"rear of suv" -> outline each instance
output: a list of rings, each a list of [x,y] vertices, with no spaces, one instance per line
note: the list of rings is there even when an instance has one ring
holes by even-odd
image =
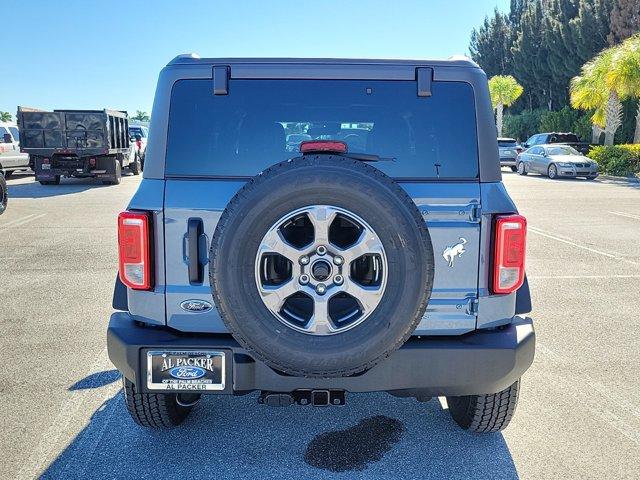
[[[502,184],[496,136],[485,74],[470,60],[424,61],[265,59],[203,59],[188,54],[172,60],[162,72],[157,85],[143,181],[118,223],[120,263],[108,333],[108,355],[123,375],[126,406],[135,421],[147,427],[179,425],[203,394],[235,395],[258,391],[258,401],[266,405],[344,405],[350,392],[384,392],[422,400],[445,395],[452,418],[463,428],[487,433],[505,428],[515,411],[521,376],[533,362],[535,338],[532,320],[524,316],[531,308],[524,268],[526,225]]]

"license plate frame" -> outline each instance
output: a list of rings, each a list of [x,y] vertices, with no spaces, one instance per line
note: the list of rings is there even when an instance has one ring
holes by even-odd
[[[226,353],[221,350],[150,350],[146,352],[147,378],[147,389],[157,391],[192,392],[223,391],[226,385]]]

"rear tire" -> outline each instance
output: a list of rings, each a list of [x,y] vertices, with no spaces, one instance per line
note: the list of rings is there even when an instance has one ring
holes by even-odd
[[[119,160],[115,158],[115,162],[114,169],[115,169],[114,176],[112,179],[108,180],[103,180],[103,184],[113,185],[117,185],[120,184],[122,175],[122,166]]]
[[[140,426],[154,428],[168,428],[176,426],[183,422],[190,412],[195,404],[193,401],[185,402],[181,405],[178,401],[178,394],[148,393],[141,393],[137,392],[134,384],[130,381],[123,377],[123,388],[126,407],[133,420]]]
[[[129,164],[129,169],[132,173],[134,175],[139,175],[141,171],[141,163],[140,158],[136,153],[134,161]]]
[[[517,165],[517,173],[524,176],[527,175],[528,172],[526,171],[525,166],[523,162],[519,162]]]
[[[459,426],[464,429],[480,433],[491,433],[500,431],[506,428],[514,415],[517,404],[520,379],[509,387],[495,394],[488,394],[453,397],[446,397],[450,414]]]
[[[4,177],[1,171],[0,174],[0,216],[6,210],[8,201],[7,185]]]

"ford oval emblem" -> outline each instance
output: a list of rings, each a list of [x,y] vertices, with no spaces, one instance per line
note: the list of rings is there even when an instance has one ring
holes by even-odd
[[[169,370],[169,374],[173,377],[177,379],[198,379],[202,377],[206,374],[206,370],[202,368],[194,366],[182,366],[178,367],[175,367]]]
[[[194,300],[188,300],[181,302],[180,306],[183,310],[194,313],[204,313],[209,311],[213,308],[210,302],[202,300],[198,300],[192,299]]]

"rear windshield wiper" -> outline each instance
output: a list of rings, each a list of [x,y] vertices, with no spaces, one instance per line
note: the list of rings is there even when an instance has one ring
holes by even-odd
[[[347,152],[339,154],[342,156],[366,162],[370,162],[389,161],[393,162],[397,159],[394,157],[382,157],[378,155],[374,154],[358,153],[352,153]]]

